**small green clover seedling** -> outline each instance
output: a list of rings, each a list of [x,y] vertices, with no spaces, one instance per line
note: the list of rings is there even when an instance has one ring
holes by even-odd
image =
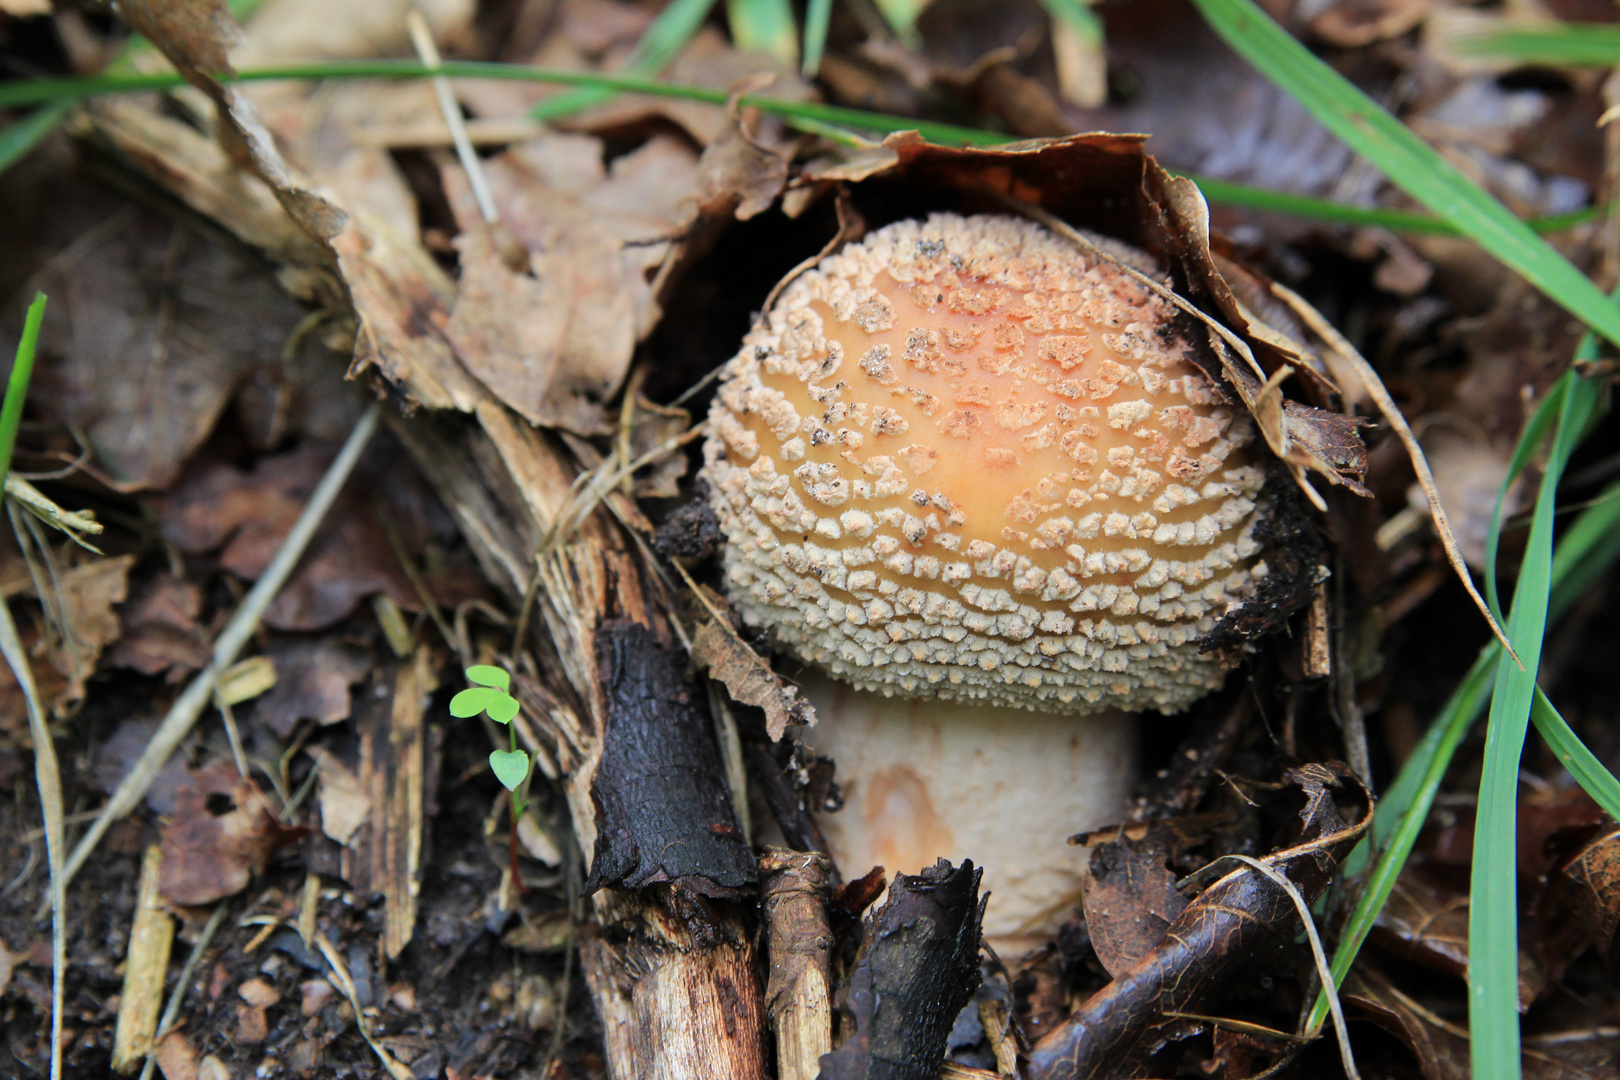
[[[510,749],[490,752],[489,760],[494,776],[511,792],[514,829],[526,806],[526,801],[520,793],[520,788],[528,777],[530,765],[529,755],[516,747],[516,735],[510,724],[520,710],[520,703],[509,693],[510,675],[502,668],[490,665],[475,665],[465,670],[466,678],[475,685],[456,694],[449,703],[452,716],[464,718],[486,713],[494,721],[507,725],[510,738]]]

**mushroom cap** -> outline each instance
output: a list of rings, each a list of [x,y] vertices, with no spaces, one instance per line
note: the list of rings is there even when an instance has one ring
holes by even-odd
[[[1106,708],[1178,710],[1221,684],[1224,663],[1198,646],[1221,617],[1253,594],[1266,569],[1254,536],[1264,475],[1248,418],[1192,363],[1192,344],[1173,305],[1121,269],[1026,219],[940,214],[883,227],[793,280],[727,366],[711,412],[704,470],[727,539],[724,570],[741,614],[806,660],[863,689],[1074,713]],[[1152,264],[1147,254],[1125,248],[1127,260]]]

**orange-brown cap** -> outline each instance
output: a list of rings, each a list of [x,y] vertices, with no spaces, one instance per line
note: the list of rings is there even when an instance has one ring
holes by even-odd
[[[1267,570],[1253,536],[1263,479],[1249,420],[1197,369],[1174,307],[1125,272],[1036,224],[1016,217],[937,215],[887,226],[830,257],[789,285],[728,366],[712,409],[705,471],[728,542],[725,560],[730,592],[745,616],[801,656],[856,686],[902,696],[938,696],[1076,714],[1106,707],[1177,710],[1220,684],[1223,665],[1197,645],[1223,615],[1252,594]]]

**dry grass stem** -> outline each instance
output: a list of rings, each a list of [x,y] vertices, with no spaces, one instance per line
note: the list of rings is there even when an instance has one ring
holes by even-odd
[[[7,602],[0,600],[0,652],[11,669],[25,700],[34,755],[36,779],[44,827],[49,875],[49,902],[52,918],[52,1002],[50,1067],[52,1080],[60,1080],[65,967],[65,892],[67,876],[63,871],[63,848],[65,844],[60,776],[57,759],[26,651],[20,639]]]
[[[1345,360],[1354,370],[1382,415],[1400,438],[1426,496],[1436,531],[1452,567],[1504,650],[1522,670],[1523,666],[1507,637],[1473,582],[1442,505],[1437,485],[1424,453],[1409,425],[1377,373],[1359,352],[1309,303],[1281,283],[1272,282],[1271,291],[1302,319],[1310,330]]]
[[[206,952],[225,917],[227,906],[224,902],[217,905],[191,949],[175,987],[168,1000],[153,1040],[153,1047],[160,1043],[178,1019],[188,986],[202,957]],[[155,1057],[148,1055],[138,1080],[150,1080],[156,1064]]]
[[[316,934],[315,945],[330,966],[341,990],[347,999],[353,1012],[355,1023],[362,1037],[375,1053],[390,1076],[395,1080],[414,1080],[414,1075],[409,1068],[394,1058],[384,1046],[376,1040],[372,1033],[352,978],[340,954],[324,934]]]
[[[1347,1027],[1333,974],[1308,904],[1298,888],[1286,875],[1261,861],[1244,855],[1232,854],[1221,858],[1240,862],[1265,876],[1288,895],[1295,906],[1307,937],[1333,1020],[1343,1068],[1350,1080],[1360,1080],[1350,1047]]]
[[[435,76],[431,80],[441,112],[449,130],[459,160],[468,177],[469,184],[486,223],[495,223],[499,217],[482,165],[469,136],[461,110],[448,79],[442,76]],[[442,62],[430,28],[420,10],[412,10],[405,16],[413,45],[424,64],[430,68],[439,68]]]

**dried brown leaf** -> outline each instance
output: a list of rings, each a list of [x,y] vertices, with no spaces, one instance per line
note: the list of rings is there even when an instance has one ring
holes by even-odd
[[[1083,904],[1089,937],[1100,961],[1111,976],[1120,977],[1163,940],[1165,931],[1189,904],[1176,887],[1177,876],[1167,865],[1179,846],[1176,831],[1166,823],[1154,823],[1093,832],[1086,837],[1087,858],[1083,866]]]
[[[756,652],[737,635],[739,620],[726,600],[713,591],[692,581],[685,568],[676,564],[705,613],[692,638],[692,654],[713,678],[723,683],[732,697],[739,702],[765,710],[767,732],[772,742],[779,741],[790,724],[812,726],[817,722],[814,708],[796,687],[784,682]]]
[[[171,681],[208,663],[209,651],[197,622],[201,605],[201,591],[199,586],[164,572],[146,582],[122,612],[124,632],[107,656],[110,664],[134,669],[148,675],[166,674]]]
[[[600,405],[621,386],[636,342],[650,330],[659,313],[651,279],[692,212],[684,203],[697,181],[697,163],[690,149],[669,136],[656,138],[605,168],[601,141],[587,136],[550,135],[514,148],[486,164],[489,186],[501,217],[499,226],[486,224],[459,167],[444,168],[445,191],[463,233],[457,241],[462,269],[460,292],[444,333],[463,362],[497,397],[533,423],[592,435],[606,430]]]
[[[736,91],[727,110],[727,123],[705,149],[700,163],[696,195],[697,204],[705,216],[713,218],[733,215],[738,220],[746,220],[768,209],[788,183],[788,157],[760,140],[749,128],[747,119],[736,103],[737,96],[770,80],[745,80],[744,86]]]
[[[256,784],[239,776],[230,760],[220,760],[200,770],[193,771],[178,793],[175,814],[162,835],[163,859],[160,872],[160,892],[171,903],[186,906],[206,904],[234,894],[246,886],[252,874],[262,870],[270,854],[299,835],[303,830],[282,828]]]
[[[336,637],[324,637],[313,640],[301,639],[276,641],[267,652],[274,663],[278,681],[257,702],[255,714],[282,738],[290,737],[298,722],[307,718],[323,725],[336,723],[350,716],[351,706],[350,686],[363,680],[371,669],[371,656],[368,651],[353,646]]]
[[[413,469],[402,458],[376,455],[361,468],[370,473],[371,484],[351,484],[340,497],[296,570],[265,614],[264,622],[273,629],[304,631],[322,629],[348,616],[365,597],[384,591],[405,610],[420,611],[423,601],[400,564],[400,555],[388,539],[387,526],[397,529],[404,553],[419,552],[447,526]],[[267,567],[332,458],[331,447],[310,443],[292,451],[263,458],[248,472],[220,462],[200,465],[172,494],[158,501],[159,525],[166,539],[184,552],[198,554],[218,550],[221,566],[244,580],[257,580]],[[482,593],[483,587],[467,568],[451,563],[427,582],[437,602],[449,606]]]
[[[213,241],[165,215],[126,205],[75,186],[63,193],[65,221],[15,224],[23,236],[39,237],[29,253],[45,265],[39,284],[54,298],[42,334],[37,399],[53,416],[84,428],[99,465],[115,487],[128,491],[167,487],[210,433],[238,385],[259,367],[279,367],[281,354],[302,313],[247,254]],[[82,235],[79,257],[49,260],[48,248],[66,244],[76,234]]]
[[[219,109],[221,122],[216,131],[228,156],[247,166],[268,185],[289,216],[329,253],[324,245],[344,229],[348,216],[340,209],[313,193],[288,167],[249,102],[237,89],[217,83],[216,77],[231,73],[227,50],[239,40],[239,30],[225,0],[129,0],[119,8],[124,21],[158,47],[190,83],[209,96]]]
[[[1434,1013],[1402,990],[1372,963],[1362,959],[1351,972],[1342,991],[1343,999],[1353,1010],[1399,1037],[1417,1058],[1426,1080],[1469,1080],[1473,1075],[1467,1029]],[[1614,1075],[1614,1063],[1620,1051],[1620,1039],[1610,1027],[1584,1031],[1562,1032],[1548,1036],[1526,1036],[1522,1043],[1521,1067],[1525,1080],[1603,1080]]]
[[[24,639],[30,645],[31,669],[41,700],[55,713],[84,698],[86,681],[94,671],[104,648],[118,637],[121,628],[114,607],[127,597],[127,574],[137,558],[131,555],[94,560],[66,570],[53,580],[41,566],[42,583],[50,593],[50,610],[65,620],[66,626],[43,632],[43,641],[29,640],[31,633],[25,630]],[[0,664],[0,715],[8,718],[0,726],[8,726],[13,718],[20,724],[23,714],[23,695],[10,668]],[[24,576],[14,580],[28,583],[20,592],[35,594],[32,580]]]
[[[349,845],[358,830],[371,818],[372,803],[365,786],[352,770],[324,748],[317,747],[312,751],[320,765],[318,796],[322,831],[339,844]]]
[[[1548,925],[1553,955],[1573,955],[1589,945],[1607,956],[1612,948],[1620,918],[1620,831],[1610,827],[1556,864],[1548,876],[1547,890],[1538,901],[1542,921]]]

